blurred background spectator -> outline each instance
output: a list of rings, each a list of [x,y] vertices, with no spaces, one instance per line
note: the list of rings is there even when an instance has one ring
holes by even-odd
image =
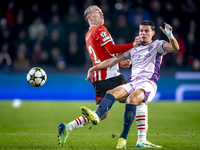
[[[28,34],[31,40],[35,40],[37,37],[39,32],[43,32],[45,35],[46,37],[47,33],[47,28],[45,24],[43,22],[41,17],[36,17],[33,21],[28,28]]]
[[[6,42],[5,42],[1,45],[0,56],[0,69],[4,70],[5,71],[10,71],[12,66],[12,60],[10,54],[9,55],[10,49],[8,48],[10,48],[8,43]]]
[[[30,56],[29,58],[30,54],[30,51],[28,49],[26,44],[24,43],[20,43],[17,48],[16,51],[16,56],[13,63],[14,67],[18,68],[19,69],[25,69],[29,67],[30,67]]]
[[[62,53],[61,52],[59,48],[60,47],[52,47],[50,51],[50,55],[48,64],[49,64],[56,67],[57,69],[61,70],[65,70],[67,66],[66,60]]]
[[[163,59],[163,68],[168,69],[173,69],[193,71],[199,71],[200,61],[200,47],[198,43],[200,42],[200,29],[196,27],[200,24],[197,20],[200,8],[200,1],[194,0],[176,0],[178,1],[167,0],[164,2],[160,0],[151,0],[147,1],[143,0],[137,0],[133,1],[129,0],[85,0],[81,1],[75,0],[66,1],[54,0],[50,1],[38,0],[30,1],[14,0],[10,0],[5,2],[0,6],[1,10],[0,15],[0,70],[9,71],[26,68],[35,65],[42,65],[58,69],[59,70],[66,70],[70,67],[75,67],[84,66],[88,68],[91,64],[85,44],[85,35],[88,30],[89,26],[85,21],[83,15],[85,9],[91,5],[97,5],[103,10],[105,21],[105,25],[112,36],[116,44],[125,44],[133,41],[138,34],[138,28],[141,21],[146,20],[151,20],[155,22],[156,28],[156,33],[153,40],[160,39],[167,40],[167,37],[160,31],[159,26],[163,26],[164,21],[168,23],[173,27],[173,32],[179,43],[181,49],[176,53],[168,53]]]

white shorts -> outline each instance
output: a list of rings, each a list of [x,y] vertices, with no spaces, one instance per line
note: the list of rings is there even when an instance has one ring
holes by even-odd
[[[157,89],[157,84],[156,86],[155,82],[152,81],[147,79],[139,79],[141,80],[137,80],[131,81],[132,82],[125,84],[119,86],[122,87],[127,91],[129,95],[133,92],[138,89],[143,89],[145,92],[145,97],[143,101],[141,102],[150,102],[154,97],[156,93]]]

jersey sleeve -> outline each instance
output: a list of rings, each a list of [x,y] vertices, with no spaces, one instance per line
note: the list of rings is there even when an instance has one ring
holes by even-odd
[[[122,45],[115,45],[113,42],[112,38],[109,33],[105,27],[106,26],[100,25],[95,31],[95,40],[98,41],[99,44],[103,47],[111,54],[122,53],[131,49],[132,47],[133,49],[133,43],[126,44]]]
[[[103,47],[106,48],[107,51],[111,54],[122,53],[127,51],[131,49],[132,47],[133,49],[133,43],[126,44],[122,45],[115,45],[111,42],[108,43]]]
[[[160,40],[157,45],[158,47],[158,53],[162,54],[163,55],[167,54],[169,52],[165,49],[164,44],[167,42],[163,40]]]
[[[131,57],[130,50],[126,52],[124,52],[124,55],[126,58],[131,60]]]
[[[112,42],[112,38],[107,30],[105,26],[101,25],[96,29],[95,34],[95,40],[99,42],[101,46],[103,46],[109,42]]]

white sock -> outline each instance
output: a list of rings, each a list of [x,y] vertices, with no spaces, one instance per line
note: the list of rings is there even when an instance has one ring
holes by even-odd
[[[84,125],[91,122],[90,120],[83,116],[80,116],[80,117],[70,122],[68,128],[68,132],[70,132],[74,129],[76,129],[82,127],[84,126],[82,125]]]
[[[138,105],[136,109],[136,120],[138,131],[138,141],[136,142],[143,142],[147,141],[146,136],[148,128],[148,124],[147,121],[148,117],[147,114],[148,116],[147,110],[148,112],[147,107],[147,105],[146,104],[144,105]]]

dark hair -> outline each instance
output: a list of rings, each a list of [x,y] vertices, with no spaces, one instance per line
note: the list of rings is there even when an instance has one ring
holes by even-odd
[[[149,25],[154,32],[155,30],[155,26],[154,22],[147,20],[143,21],[139,24],[142,25]]]

